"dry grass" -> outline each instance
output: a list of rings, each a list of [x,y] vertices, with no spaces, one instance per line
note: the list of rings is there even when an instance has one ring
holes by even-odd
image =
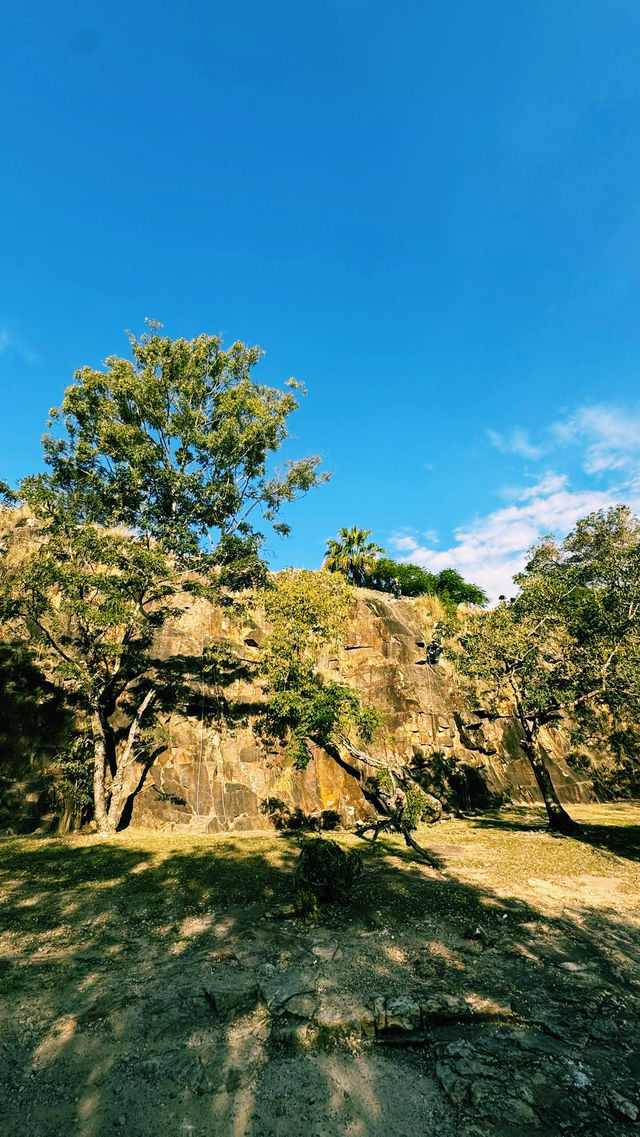
[[[0,921],[0,944],[19,938],[23,949],[44,933],[69,940],[88,919],[107,921],[107,914],[136,919],[151,927],[194,915],[250,904],[266,906],[290,899],[290,872],[298,850],[297,839],[266,832],[205,837],[182,833],[130,829],[110,840],[91,834],[49,838],[5,838],[0,841],[0,893],[4,913]],[[383,909],[387,919],[400,921],[422,910],[424,883],[430,882],[430,909],[440,898],[446,909],[475,907],[473,887],[532,902],[544,910],[559,908],[571,898],[618,911],[637,909],[640,895],[640,804],[585,805],[572,811],[584,826],[585,840],[555,838],[545,830],[543,810],[532,807],[511,808],[423,828],[419,838],[439,855],[443,870],[439,888],[433,873],[415,862],[399,837],[384,838],[373,845],[348,834],[337,834],[341,845],[363,849],[368,870],[348,912],[339,909],[336,919],[371,919],[371,913]]]

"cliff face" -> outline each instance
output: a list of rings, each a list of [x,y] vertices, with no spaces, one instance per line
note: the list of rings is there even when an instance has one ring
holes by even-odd
[[[206,685],[196,692],[185,716],[174,716],[166,723],[168,746],[150,770],[143,788],[133,799],[131,824],[158,827],[180,825],[211,832],[266,827],[259,803],[271,795],[309,812],[335,808],[347,819],[367,816],[367,807],[354,780],[320,750],[303,773],[283,768],[283,754],[269,750],[256,732],[263,695],[259,681],[252,677],[264,629],[255,626],[238,628],[223,613],[200,600],[174,625],[163,632],[157,651],[164,654],[200,655],[204,646],[222,637],[239,646],[247,674],[219,692]],[[535,801],[539,796],[529,765],[519,751],[517,733],[512,725],[480,723],[462,696],[447,665],[429,663],[425,655],[431,632],[420,601],[393,600],[378,593],[358,589],[345,645],[337,656],[324,659],[320,665],[325,676],[351,683],[384,715],[385,726],[371,752],[378,757],[394,754],[425,764],[442,783],[454,788],[462,805],[490,801],[493,795],[506,795],[513,800]],[[565,745],[561,734],[555,732],[544,737],[553,779],[564,801],[590,800],[592,794],[590,782],[575,775],[564,762]]]

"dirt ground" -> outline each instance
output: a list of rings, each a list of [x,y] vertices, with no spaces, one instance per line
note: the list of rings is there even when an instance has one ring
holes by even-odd
[[[438,871],[416,864],[397,838],[366,844],[339,833],[341,844],[364,848],[365,868],[349,907],[334,906],[313,923],[290,915],[291,873],[298,850],[296,838],[261,834],[208,837],[128,831],[109,841],[93,836],[0,839],[0,1132],[5,1137],[103,1137],[123,1131],[132,1137],[393,1137],[572,1133],[604,1137],[640,1131],[640,804],[576,808],[585,839],[553,838],[545,831],[540,811],[526,807],[441,823],[420,834],[442,863]]]

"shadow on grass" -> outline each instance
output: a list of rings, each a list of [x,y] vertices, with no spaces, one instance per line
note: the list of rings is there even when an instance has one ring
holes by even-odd
[[[640,825],[623,823],[609,824],[598,822],[580,822],[581,832],[575,839],[604,850],[626,859],[636,861],[640,861]],[[491,812],[469,816],[465,819],[475,828],[487,830],[500,830],[518,832],[527,832],[546,831],[548,827],[545,812],[540,806],[537,817],[531,818],[531,807],[523,807],[519,810],[512,807],[509,811]],[[557,839],[565,840],[560,834]]]
[[[581,839],[594,846],[629,860],[640,861],[640,825],[613,826],[600,824],[582,823],[583,834]]]
[[[485,811],[478,813],[463,814],[464,819],[475,828],[525,832],[547,831],[548,827],[548,820],[543,807],[537,807],[536,813],[532,818],[532,807],[527,805],[522,807],[512,807],[508,809]]]
[[[621,917],[588,910],[577,920],[543,916],[533,905],[427,871],[399,841],[384,839],[362,848],[367,869],[348,906],[329,908],[318,925],[264,919],[272,905],[289,900],[297,840],[242,836],[186,844],[169,835],[166,840],[130,837],[114,841],[13,840],[0,843],[1,882],[6,899],[0,914],[0,929],[10,946],[2,965],[0,1129],[5,1137],[42,1136],[110,1137],[121,1130],[131,1137],[165,1134],[228,1137],[327,1137],[347,1133],[399,1137],[430,1093],[430,1120],[443,1137],[468,1133],[467,1107],[488,1133],[512,1132],[497,1106],[462,1098],[453,1104],[433,1079],[433,1058],[462,1042],[481,1049],[491,1078],[503,1066],[510,1085],[531,1079],[529,1098],[551,1134],[571,1122],[575,1134],[594,1124],[602,1135],[624,1132],[625,1120],[609,1117],[596,1094],[613,1085],[629,1097],[633,1043],[627,978],[620,973],[619,955],[640,961],[636,933]],[[432,995],[437,989],[463,998],[487,1000],[496,1008],[496,1029],[454,1022],[434,1027],[430,1050],[415,1052],[413,1074],[399,1088],[396,1058],[381,1055],[373,1059],[296,1056],[271,1051],[264,1036],[264,1010],[238,1024],[216,1018],[203,989],[210,982],[301,983],[310,980],[367,993]],[[531,1051],[519,1051],[507,1029],[531,1019],[547,1040],[532,1064]],[[318,964],[314,944],[340,943],[344,963]],[[595,1071],[554,1096],[553,1077],[561,1087],[573,1061]],[[481,941],[466,938],[481,928]],[[364,1077],[368,1094],[357,1088]]]

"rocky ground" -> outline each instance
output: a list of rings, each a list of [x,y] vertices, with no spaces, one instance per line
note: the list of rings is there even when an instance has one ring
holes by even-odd
[[[365,848],[366,869],[349,908],[335,906],[313,924],[294,917],[287,905],[296,839],[261,835],[207,838],[130,831],[110,842],[92,837],[0,840],[0,1085],[0,1131],[6,1137],[105,1137],[121,1130],[134,1137],[186,1135],[228,1137],[391,1137],[566,1133],[603,1136],[640,1132],[640,806],[579,807],[587,840],[554,839],[543,830],[537,810],[524,809],[443,823],[421,834],[442,862],[439,872],[417,865],[395,838]]]

